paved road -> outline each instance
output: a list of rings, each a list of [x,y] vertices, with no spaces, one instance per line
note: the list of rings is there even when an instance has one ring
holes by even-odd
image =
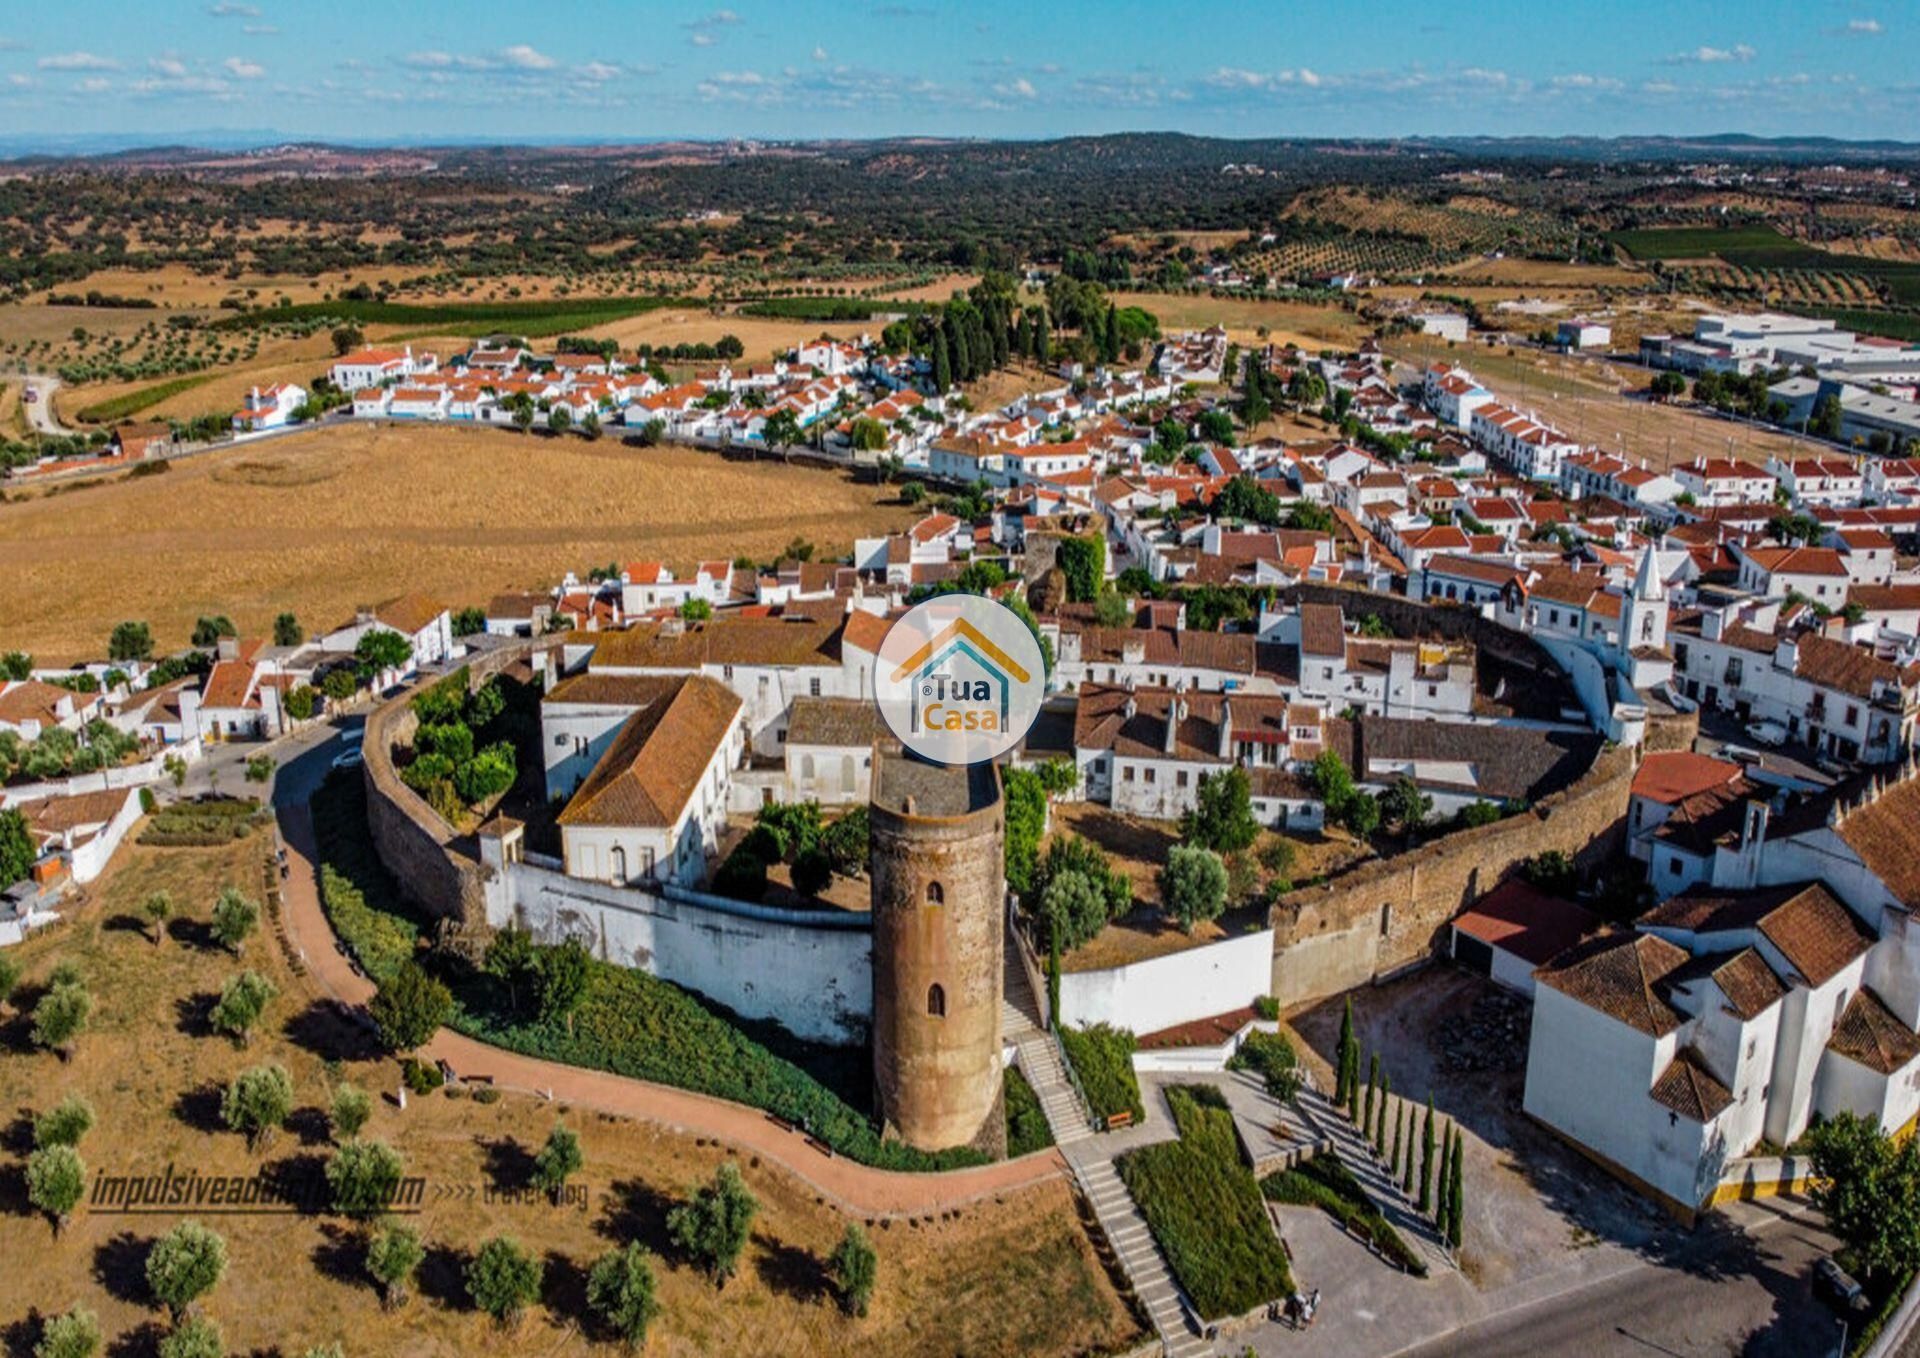
[[[1840,1331],[1832,1316],[1812,1298],[1808,1271],[1815,1260],[1837,1246],[1805,1204],[1741,1204],[1727,1220],[1708,1219],[1667,1264],[1647,1264],[1547,1300],[1502,1311],[1428,1343],[1401,1351],[1401,1358],[1434,1358],[1471,1352],[1475,1358],[1541,1358],[1545,1355],[1576,1354],[1581,1358],[1688,1358],[1737,1354],[1747,1358],[1820,1358],[1836,1351]]]

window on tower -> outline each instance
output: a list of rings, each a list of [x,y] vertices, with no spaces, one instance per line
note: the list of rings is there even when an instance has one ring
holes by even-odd
[[[931,986],[928,993],[928,1014],[933,1017],[944,1018],[946,1014],[946,1001],[943,987],[936,983]]]
[[[925,903],[934,906],[940,906],[944,904],[944,892],[940,883],[936,881],[928,881],[925,890]]]

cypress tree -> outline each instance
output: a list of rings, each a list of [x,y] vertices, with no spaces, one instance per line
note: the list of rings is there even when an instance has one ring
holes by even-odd
[[[931,346],[933,353],[933,371],[936,394],[945,395],[953,386],[953,370],[944,328],[935,329]]]
[[[1023,308],[1014,319],[1011,343],[1011,350],[1013,354],[1024,357],[1031,354],[1031,342],[1027,314]]]
[[[1385,1131],[1390,1092],[1390,1074],[1383,1070],[1381,1074],[1378,1104],[1372,1130],[1372,1140],[1376,1155],[1384,1155],[1386,1147],[1385,1140]]]
[[[1380,1076],[1380,1055],[1375,1051],[1370,1057],[1365,1098],[1363,1108],[1363,1116],[1359,1124],[1364,1135],[1370,1138],[1372,1133],[1375,1104]]]
[[[1415,1110],[1413,1105],[1405,1103],[1406,1140],[1405,1153],[1400,1180],[1403,1193],[1411,1199],[1416,1165],[1416,1154],[1414,1146],[1415,1122]]]
[[[1443,1129],[1438,1164],[1438,1181],[1435,1192],[1432,1215],[1436,1228],[1444,1239],[1450,1193],[1450,1183],[1454,1129],[1451,1123]]]
[[[1449,1192],[1447,1214],[1446,1238],[1450,1247],[1457,1251],[1462,1241],[1463,1226],[1463,1139],[1456,1127],[1448,1182]]]
[[[952,356],[953,371],[963,383],[974,375],[975,369],[969,346],[965,327],[949,312],[947,320],[947,328]]]
[[[1351,998],[1347,997],[1336,1052],[1336,1086],[1334,1100],[1335,1106],[1343,1106],[1348,1100],[1351,1051],[1354,1044],[1353,1016]]]
[[[1402,1162],[1402,1138],[1405,1104],[1403,1099],[1400,1108],[1395,1111],[1392,1117],[1393,1131],[1390,1156],[1388,1160],[1389,1167],[1394,1177],[1398,1178]]]
[[[1048,360],[1050,355],[1050,329],[1048,317],[1044,307],[1036,310],[1036,318],[1034,328],[1034,359],[1043,366]]]
[[[1430,1093],[1425,1113],[1423,1128],[1417,1210],[1424,1215],[1430,1207],[1435,1145],[1434,1109],[1432,1097]]]

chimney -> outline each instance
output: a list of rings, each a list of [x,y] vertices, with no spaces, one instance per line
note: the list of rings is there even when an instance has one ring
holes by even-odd
[[[1177,740],[1178,730],[1185,714],[1183,701],[1176,696],[1170,699],[1167,705],[1163,747],[1165,752],[1170,754],[1174,752]]]
[[[1124,721],[1131,721],[1137,714],[1137,703],[1130,689],[1124,702],[1122,710]]]
[[[1230,758],[1233,750],[1233,714],[1230,699],[1223,697],[1220,707],[1218,727],[1218,740],[1217,755],[1224,760]]]

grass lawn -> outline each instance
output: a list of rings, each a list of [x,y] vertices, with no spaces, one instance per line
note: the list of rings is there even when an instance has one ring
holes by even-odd
[[[995,1355],[1095,1354],[1126,1350],[1141,1334],[1082,1231],[1063,1181],[917,1220],[869,1223],[880,1264],[871,1315],[856,1321],[833,1303],[823,1264],[848,1222],[804,1182],[749,1158],[739,1166],[760,1207],[738,1274],[722,1292],[669,1245],[663,1216],[729,1156],[717,1143],[511,1095],[486,1105],[437,1093],[396,1106],[397,1063],[369,1052],[359,1033],[305,993],[266,931],[248,941],[239,960],[208,944],[206,919],[220,886],[258,884],[264,836],[213,848],[127,848],[72,920],[10,950],[28,977],[13,1005],[0,1008],[0,1103],[7,1132],[0,1154],[0,1200],[8,1217],[0,1321],[10,1352],[31,1353],[44,1318],[77,1303],[98,1312],[110,1353],[154,1353],[166,1320],[142,1281],[148,1246],[186,1212],[128,1216],[81,1208],[58,1236],[25,1202],[26,1119],[75,1092],[91,1101],[99,1120],[79,1147],[89,1173],[243,1175],[259,1171],[296,1186],[318,1175],[332,1149],[321,1111],[343,1079],[376,1094],[368,1135],[391,1143],[428,1185],[421,1213],[411,1218],[428,1250],[413,1298],[402,1310],[386,1311],[363,1276],[363,1238],[349,1222],[326,1213],[204,1216],[228,1242],[228,1271],[202,1304],[234,1353],[295,1353],[337,1341],[351,1354],[537,1356],[604,1351],[584,1335],[584,1270],[614,1245],[636,1239],[653,1252],[662,1311],[647,1346],[652,1355],[747,1353],[886,1355],[935,1351]],[[472,1250],[496,1233],[511,1233],[546,1264],[542,1298],[517,1328],[502,1331],[468,1305],[460,1277]],[[296,1115],[257,1155],[217,1123],[218,1092],[239,1070],[267,1060],[285,1065],[294,1083]],[[76,963],[97,1000],[93,1021],[67,1061],[31,1048],[22,1014],[59,961]],[[206,1008],[222,983],[243,966],[267,974],[280,993],[247,1050],[207,1030]],[[561,1207],[522,1192],[532,1156],[558,1118],[579,1133],[585,1159],[576,1199]],[[157,947],[134,917],[154,889],[168,889],[182,912]]]
[[[1293,1290],[1286,1255],[1268,1220],[1258,1184],[1242,1160],[1231,1117],[1218,1091],[1204,1086],[1176,1086],[1166,1090],[1180,1139],[1143,1148],[1120,1159],[1116,1164],[1187,1295],[1201,1315],[1211,1321],[1238,1316]]]

